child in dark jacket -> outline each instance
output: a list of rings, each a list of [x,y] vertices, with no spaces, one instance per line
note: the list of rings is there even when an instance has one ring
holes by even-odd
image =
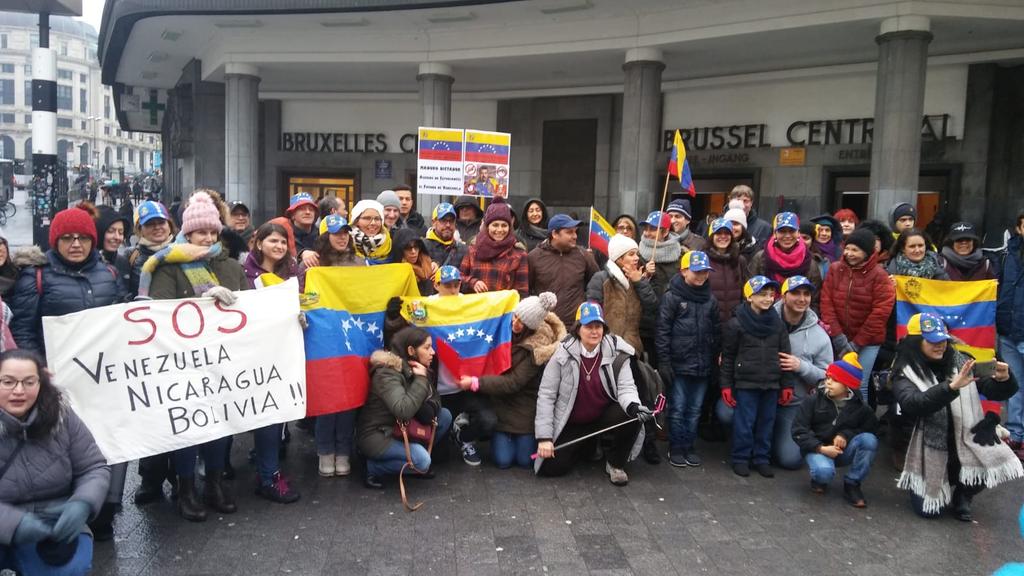
[[[856,354],[852,352],[828,366],[826,378],[814,394],[804,399],[792,427],[793,438],[803,453],[810,472],[812,492],[823,494],[834,477],[837,466],[851,465],[844,479],[844,497],[853,507],[863,508],[867,505],[860,487],[869,472],[879,444],[876,437],[877,420],[875,414],[862,400],[858,392],[863,373]]]
[[[735,315],[725,326],[722,337],[721,392],[723,402],[734,409],[732,450],[731,455],[733,470],[739,476],[749,476],[751,464],[760,475],[767,478],[775,477],[769,463],[774,423],[777,405],[789,403],[793,395],[793,373],[780,370],[779,353],[791,353],[787,329],[773,306],[775,294],[780,285],[764,276],[758,275],[748,280],[744,287],[745,302],[736,309]]]
[[[718,306],[707,282],[712,267],[706,254],[701,251],[689,251],[680,259],[680,273],[672,278],[661,305],[657,327],[656,346],[660,363],[659,372],[667,387],[670,449],[670,463],[677,467],[700,466],[702,462],[694,449],[694,444],[702,403],[720,346],[720,322]]]

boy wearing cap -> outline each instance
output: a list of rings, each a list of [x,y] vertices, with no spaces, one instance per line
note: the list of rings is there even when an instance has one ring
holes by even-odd
[[[790,354],[791,349],[786,328],[773,307],[774,299],[778,284],[764,276],[754,276],[744,286],[745,302],[736,309],[735,316],[724,326],[722,340],[721,385],[722,402],[734,409],[732,449],[731,457],[734,473],[744,477],[749,476],[751,464],[762,477],[771,478],[774,474],[769,463],[777,404],[787,405],[793,396],[793,373],[781,370],[780,353]]]
[[[803,400],[793,424],[792,436],[804,455],[810,474],[812,492],[823,495],[835,475],[836,467],[851,465],[844,478],[844,497],[854,507],[863,508],[867,505],[860,486],[869,473],[878,448],[878,441],[876,435],[877,419],[873,411],[865,405],[858,394],[862,372],[856,353],[851,352],[827,367],[825,379],[815,394]]]
[[[439,266],[452,266],[459,269],[468,250],[467,245],[456,237],[456,210],[452,204],[445,202],[441,202],[433,209],[431,227],[427,230],[424,242],[431,260]]]
[[[531,251],[528,256],[529,289],[531,295],[538,295],[543,292],[551,292],[557,295],[557,305],[554,311],[566,326],[570,326],[574,321],[577,307],[586,300],[586,287],[590,280],[600,270],[592,254],[577,245],[577,229],[581,222],[565,214],[557,214],[548,220],[548,238]]]
[[[665,211],[671,219],[671,232],[670,237],[681,245],[684,252],[695,250],[701,250],[704,244],[704,240],[688,228],[692,220],[690,204],[689,199],[675,199],[670,202]]]
[[[706,254],[701,251],[689,251],[681,257],[680,273],[673,278],[661,304],[657,326],[656,344],[658,349],[659,371],[667,387],[669,435],[670,445],[669,458],[672,465],[677,467],[700,466],[702,462],[694,447],[702,404],[720,347],[720,319],[717,301],[711,293],[708,278],[712,268]]]

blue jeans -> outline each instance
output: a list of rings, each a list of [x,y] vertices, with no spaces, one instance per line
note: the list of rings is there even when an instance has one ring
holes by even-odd
[[[1009,366],[1009,370],[1016,378],[1018,383],[1024,383],[1024,341],[1020,342],[1015,342],[1005,336],[999,336],[998,343],[1000,355]],[[1011,435],[1011,440],[1019,442],[1024,440],[1024,384],[1007,402],[1007,416],[1005,424]]]
[[[508,469],[514,464],[520,467],[533,469],[533,461],[531,457],[536,451],[537,444],[533,434],[513,434],[505,432],[495,431],[492,436],[491,440],[492,456],[496,465],[500,469]]]
[[[172,453],[172,457],[176,473],[181,477],[186,478],[194,477],[196,458],[201,451],[203,458],[207,478],[213,473],[222,471],[225,464],[230,435],[222,438],[197,445],[187,447],[176,450]]]
[[[871,375],[873,367],[878,355],[880,347],[879,345],[863,346],[858,353],[858,359],[862,367],[862,379],[860,389],[864,403],[868,406],[869,394],[869,388],[871,380]]]
[[[764,390],[734,389],[733,394],[737,405],[734,409],[731,459],[734,464],[751,462],[755,466],[769,463],[773,429],[780,390]]]
[[[280,470],[279,459],[279,451],[281,447],[283,424],[275,424],[254,430],[254,444],[255,460],[260,481],[264,485],[271,485],[273,481],[273,475]]]
[[[407,460],[403,441],[392,439],[387,449],[379,457],[366,459],[367,474],[379,477],[398,474]],[[428,471],[431,465],[431,456],[427,451],[426,447],[418,443],[410,442],[410,453],[413,464],[420,471]],[[443,407],[438,414],[438,425],[435,435],[435,445],[442,441],[451,426],[452,420],[451,412]]]
[[[318,455],[338,455],[347,456],[351,454],[352,450],[354,430],[356,419],[357,409],[322,415],[316,417],[315,432],[316,451]]]
[[[850,484],[860,484],[869,473],[878,448],[878,440],[874,434],[865,432],[857,435],[849,441],[843,452],[834,460],[820,453],[808,453],[805,457],[810,473],[811,481],[821,484],[830,484],[835,475],[836,468],[849,465],[850,469],[844,477],[844,482]]]
[[[803,464],[804,460],[799,447],[792,438],[791,428],[799,409],[799,403],[791,403],[789,406],[777,406],[775,420],[773,428],[771,454],[774,465],[787,470],[798,470]],[[730,426],[733,421],[734,409],[719,399],[715,405],[715,414],[723,426]]]
[[[69,561],[64,566],[51,566],[43,562],[37,552],[35,543],[12,546],[0,545],[0,569],[9,569],[25,575],[60,576],[77,576],[89,573],[92,567],[93,547],[93,538],[85,533],[79,535],[77,547],[75,553]]]
[[[669,428],[670,453],[682,455],[693,449],[697,433],[697,427],[705,393],[708,386],[708,378],[682,375],[675,375],[667,393],[667,417]]]

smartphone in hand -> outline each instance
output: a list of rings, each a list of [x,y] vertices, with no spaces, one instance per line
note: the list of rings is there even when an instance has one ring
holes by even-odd
[[[977,362],[974,364],[973,371],[974,376],[980,378],[986,378],[991,377],[995,374],[996,364],[996,360],[990,360],[992,361],[981,362]]]

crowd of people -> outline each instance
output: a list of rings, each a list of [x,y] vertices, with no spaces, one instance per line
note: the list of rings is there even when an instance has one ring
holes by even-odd
[[[862,487],[878,453],[880,430],[885,425],[900,479],[919,515],[932,518],[947,510],[962,520],[971,520],[971,499],[982,489],[1024,475],[1024,400],[1016,381],[1024,369],[1024,212],[1017,216],[1008,249],[996,259],[986,257],[974,225],[957,221],[938,243],[917,226],[914,206],[895,205],[889,222],[862,220],[850,209],[808,218],[784,211],[767,220],[756,214],[752,189],[737,185],[722,216],[694,222],[690,201],[683,197],[642,218],[627,214],[615,217],[606,255],[581,246],[575,216],[551,212],[541,199],[529,199],[518,215],[504,199],[460,198],[436,205],[428,220],[415,211],[413,190],[402,186],[347,207],[334,198],[295,194],[283,215],[255,227],[248,207],[202,188],[169,209],[158,201],[143,201],[129,213],[87,203],[59,212],[50,225],[48,251],[33,247],[16,251],[0,240],[0,294],[4,302],[0,366],[0,566],[42,574],[59,566],[71,573],[88,564],[94,540],[110,539],[123,495],[127,465],[106,466],[91,434],[62,399],[45,367],[42,318],[134,300],[209,297],[231,307],[239,290],[258,289],[267,274],[304,283],[309,268],[409,263],[422,295],[436,299],[510,289],[521,296],[512,316],[511,366],[503,373],[473,378],[439,369],[430,333],[403,320],[397,300],[388,303],[384,347],[370,357],[371,392],[361,408],[252,431],[256,494],[283,505],[301,499],[281,468],[280,455],[298,427],[313,435],[320,476],[349,476],[360,459],[366,488],[379,489],[408,466],[410,475],[432,478],[437,454],[450,447],[466,465],[481,466],[485,441],[495,468],[533,468],[538,476],[564,476],[581,460],[602,461],[611,484],[626,485],[631,459],[691,468],[703,465],[699,442],[731,441],[730,462],[735,475],[773,477],[776,469],[807,468],[812,492],[825,494],[839,467],[846,467],[842,495],[855,508],[868,505]],[[896,341],[894,275],[957,281],[997,278],[998,362],[976,375],[975,360],[958,350],[943,318],[926,312],[912,316],[900,341]],[[182,518],[202,522],[210,511],[234,513],[230,437],[140,460],[137,506],[164,500],[166,481]],[[404,442],[392,434],[396,421],[432,425],[435,446]],[[1006,402],[1006,437],[998,415],[983,412],[979,398]],[[663,389],[668,401],[662,418],[656,395]],[[202,491],[196,482],[198,458],[204,466]],[[668,450],[658,446],[664,420]],[[882,397],[895,399],[886,412]]]

